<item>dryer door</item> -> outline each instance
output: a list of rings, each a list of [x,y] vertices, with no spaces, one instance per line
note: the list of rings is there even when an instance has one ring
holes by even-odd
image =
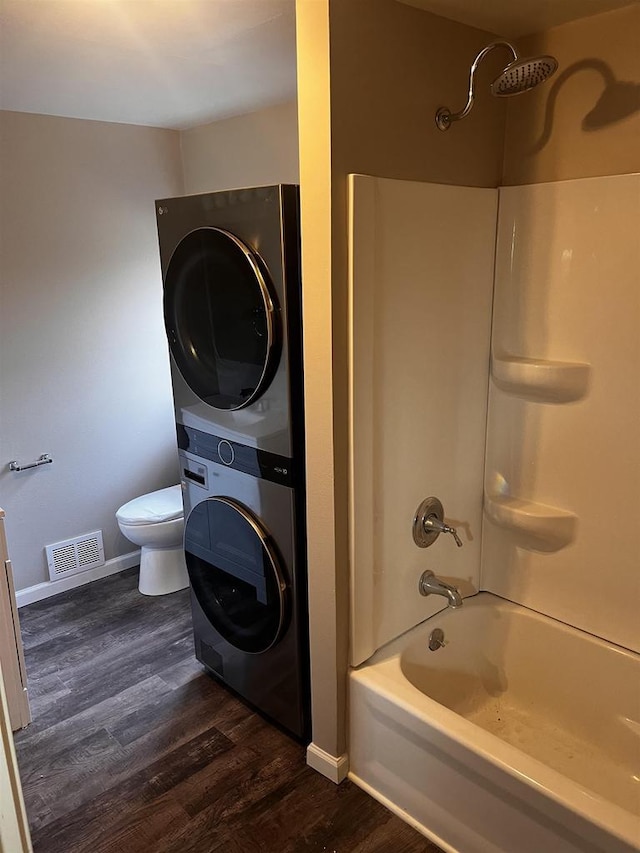
[[[185,556],[193,593],[210,623],[227,642],[244,652],[259,653],[268,650],[277,643],[287,626],[290,614],[289,592],[280,558],[268,535],[254,515],[240,503],[225,497],[211,497],[196,505],[188,517],[185,529]]]
[[[281,342],[280,317],[266,269],[256,254],[233,234],[221,229],[209,227],[192,231],[177,245],[167,268],[164,287],[164,318],[170,349],[184,379],[201,400],[218,409],[238,409],[250,404],[266,390],[277,365]]]

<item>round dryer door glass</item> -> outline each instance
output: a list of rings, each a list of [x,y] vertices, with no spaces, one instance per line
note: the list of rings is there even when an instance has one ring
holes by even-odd
[[[249,404],[262,394],[271,380],[278,359],[280,340],[279,317],[266,270],[257,255],[234,235],[218,228],[201,228],[190,233],[179,243],[170,260],[165,277],[164,302],[165,325],[170,348],[176,363],[184,379],[201,400],[218,409],[239,409]]]
[[[188,571],[194,595],[213,628],[234,647],[250,653],[264,652],[277,643],[288,623],[288,591],[278,555],[260,524],[247,508],[228,498],[217,497],[206,499],[195,507],[189,515],[185,529],[185,552]]]

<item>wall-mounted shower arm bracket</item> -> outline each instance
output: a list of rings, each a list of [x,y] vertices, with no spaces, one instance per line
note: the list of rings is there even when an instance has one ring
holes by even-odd
[[[458,535],[457,530],[444,522],[444,509],[438,498],[432,496],[422,501],[417,510],[414,518],[412,531],[415,544],[423,548],[431,545],[441,533],[448,533],[452,535],[458,547],[462,547],[463,544]]]
[[[512,53],[513,57],[511,61],[514,62],[518,60],[518,54],[515,48],[510,42],[500,40],[491,43],[480,51],[474,60],[471,66],[470,71],[468,91],[468,99],[463,109],[453,114],[447,107],[441,107],[437,112],[435,118],[436,125],[441,131],[445,131],[449,129],[452,122],[460,120],[466,117],[470,112],[474,102],[475,93],[474,90],[475,74],[479,65],[487,54],[495,48],[502,46],[507,47]]]

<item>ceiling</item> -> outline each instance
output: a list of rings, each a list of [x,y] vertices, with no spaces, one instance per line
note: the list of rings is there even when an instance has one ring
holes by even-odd
[[[0,0],[0,109],[182,129],[296,98],[295,0]]]
[[[627,5],[631,5],[639,0],[400,0],[408,5],[415,6],[439,15],[509,38],[513,38],[542,31],[569,21],[597,14]]]
[[[295,0],[0,0],[0,109],[182,129],[296,98]],[[400,0],[412,5],[510,38],[634,2],[630,0]],[[369,0],[360,0],[365,11]]]

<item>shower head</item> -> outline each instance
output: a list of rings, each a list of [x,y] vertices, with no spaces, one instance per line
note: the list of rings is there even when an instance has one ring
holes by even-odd
[[[545,81],[552,76],[558,66],[557,60],[553,56],[545,55],[543,56],[519,59],[510,63],[494,81],[491,85],[491,92],[494,96],[505,97],[520,94],[527,91]]]
[[[525,58],[520,58],[515,47],[511,43],[504,41],[496,41],[484,48],[476,57],[471,65],[467,103],[459,112],[453,113],[446,107],[441,107],[437,112],[435,118],[437,127],[443,131],[447,131],[453,122],[464,118],[470,112],[474,102],[474,82],[476,70],[483,59],[490,51],[497,47],[502,46],[507,48],[511,51],[513,58],[491,85],[491,91],[494,96],[505,97],[523,93],[545,81],[555,72],[558,66],[557,60],[551,56],[544,56]]]

